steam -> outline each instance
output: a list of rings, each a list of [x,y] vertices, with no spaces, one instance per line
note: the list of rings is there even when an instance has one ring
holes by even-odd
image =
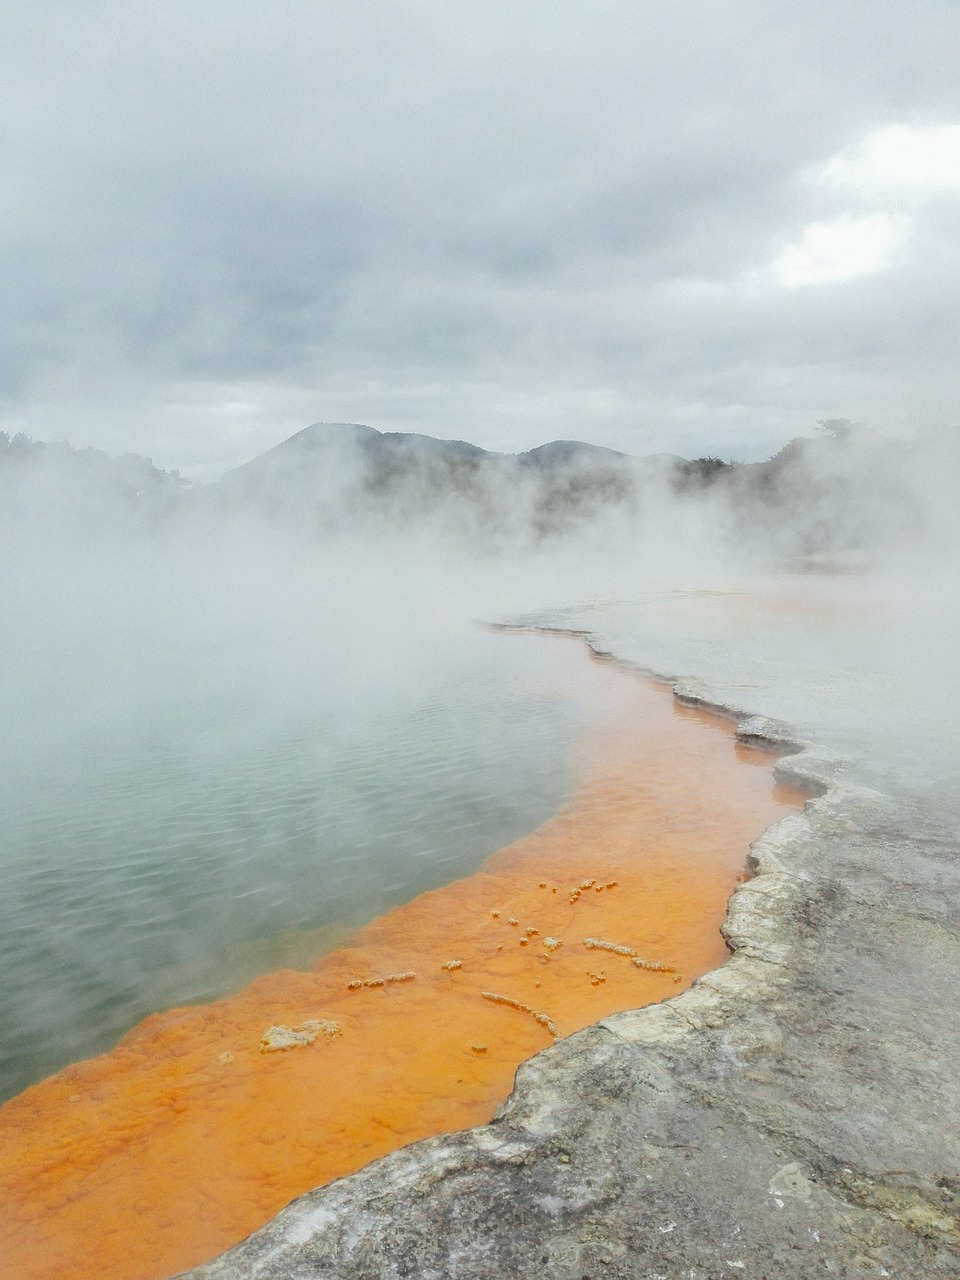
[[[564,607],[587,628],[621,630],[642,665],[729,682],[731,699],[804,724],[870,761],[919,787],[945,777],[957,755],[960,696],[956,662],[960,455],[950,430],[899,442],[835,421],[762,464],[644,459],[563,443],[516,457],[421,437],[388,437],[361,427],[314,427],[214,485],[194,486],[144,460],[0,437],[0,513],[3,662],[0,668],[0,763],[5,781],[6,987],[6,1089],[115,1039],[134,1018],[172,1001],[206,997],[278,960],[267,939],[304,930],[317,948],[328,931],[458,873],[544,817],[562,798],[572,713],[537,689],[534,674],[550,659],[511,656],[507,638],[486,634],[475,621]],[[111,842],[139,824],[155,870],[119,866]],[[323,796],[308,833],[295,828],[321,778]],[[157,890],[144,909],[143,876],[156,875]],[[369,849],[341,867],[337,848]]]
[[[940,678],[949,674],[960,544],[960,442],[947,428],[908,440],[892,440],[845,421],[828,421],[812,437],[792,441],[766,463],[732,465],[717,459],[631,458],[613,451],[562,442],[519,456],[493,454],[461,442],[388,435],[346,424],[311,427],[213,485],[194,486],[132,454],[121,458],[0,435],[0,525],[6,661],[0,679],[0,706],[4,711],[0,758],[22,755],[24,744],[61,740],[90,721],[104,726],[181,699],[256,697],[266,725],[281,707],[297,705],[303,681],[319,682],[336,698],[379,704],[455,668],[454,652],[476,619],[582,600],[637,598],[648,592],[741,587],[781,576],[842,574],[846,596],[868,595],[885,619],[869,649],[883,668],[906,678],[915,654],[937,655]]]

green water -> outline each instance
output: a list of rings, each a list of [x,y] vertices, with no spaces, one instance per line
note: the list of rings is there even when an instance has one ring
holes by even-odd
[[[235,989],[259,972],[285,964],[303,965],[383,909],[468,872],[497,848],[534,828],[555,810],[568,785],[567,752],[575,732],[575,711],[546,681],[556,642],[474,631],[466,644],[389,699],[362,682],[325,681],[316,664],[295,664],[275,686],[250,691],[231,678],[166,685],[105,714],[56,718],[55,698],[42,704],[49,724],[0,742],[4,774],[0,800],[0,1089],[6,1097],[70,1061],[103,1050],[145,1015],[173,1004],[208,999]]]

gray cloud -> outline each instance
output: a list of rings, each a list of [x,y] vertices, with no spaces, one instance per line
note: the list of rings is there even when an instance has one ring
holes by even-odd
[[[627,450],[762,456],[819,417],[852,416],[891,430],[955,418],[958,378],[952,344],[958,327],[957,194],[944,193],[913,209],[903,246],[885,271],[791,290],[770,279],[769,266],[810,224],[872,209],[864,194],[816,183],[823,163],[880,127],[960,123],[960,26],[954,3],[843,5],[688,3],[669,9],[644,3],[437,6],[420,3],[150,5],[118,0],[81,6],[8,4],[0,57],[0,249],[5,319],[0,365],[0,426],[153,455],[159,463],[214,474],[318,417],[467,437],[492,448],[522,448],[570,433]]]

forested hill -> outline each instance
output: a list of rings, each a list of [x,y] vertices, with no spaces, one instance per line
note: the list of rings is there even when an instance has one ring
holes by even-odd
[[[645,526],[694,523],[741,544],[772,539],[788,554],[865,551],[912,534],[930,521],[938,488],[959,472],[955,433],[944,431],[910,443],[892,440],[843,421],[831,421],[810,437],[794,439],[767,461],[745,464],[707,456],[691,460],[669,455],[637,457],[577,440],[558,440],[518,454],[495,453],[466,442],[417,434],[382,432],[361,424],[315,423],[227,474],[217,483],[196,486],[132,453],[116,457],[94,450],[0,434],[0,500],[5,518],[34,516],[91,530],[129,520],[153,525],[200,518],[207,524],[267,521],[309,538],[360,533],[384,536],[427,530],[471,548],[515,550],[559,539],[606,540],[637,535]]]
[[[115,456],[93,448],[75,448],[67,442],[38,442],[21,433],[12,436],[0,431],[0,515],[8,519],[38,519],[54,523],[78,521],[93,532],[100,523],[111,524],[124,518],[158,520],[173,516],[180,508],[188,484],[178,472],[160,470],[147,458],[131,453]]]

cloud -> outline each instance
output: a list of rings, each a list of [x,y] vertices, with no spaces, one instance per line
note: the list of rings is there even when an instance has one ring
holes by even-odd
[[[942,192],[960,193],[960,124],[924,127],[893,125],[869,134],[857,146],[835,156],[824,166],[820,176],[821,182],[861,193],[865,197],[904,203],[932,197]]]
[[[820,187],[871,212],[845,213],[826,221],[808,223],[797,240],[784,248],[772,265],[773,278],[787,287],[833,283],[885,270],[895,262],[898,249],[918,231],[918,211],[940,197],[960,195],[960,125],[921,127],[892,125],[873,132],[820,165],[813,179]]]
[[[773,269],[780,282],[789,287],[842,281],[873,273],[888,266],[901,234],[898,223],[887,214],[879,213],[858,217],[843,216],[830,222],[812,223],[805,228],[799,243],[788,247],[774,262]]]
[[[941,200],[907,206],[868,193],[865,173],[896,175],[896,128],[943,148],[960,113],[953,70],[960,52],[944,4],[924,0],[908,14],[890,0],[821,14],[801,6],[692,2],[673,9],[608,0],[595,11],[560,2],[546,14],[515,3],[479,3],[455,14],[424,3],[165,5],[161,11],[134,0],[102,0],[82,7],[51,4],[41,25],[27,5],[11,4],[0,59],[0,256],[7,320],[0,357],[0,427],[148,453],[161,463],[212,476],[314,419],[346,418],[521,449],[559,435],[580,435],[621,449],[762,456],[819,417],[847,416],[889,426],[953,417],[959,382],[952,368],[931,369],[928,353],[960,319],[950,213]],[[829,282],[832,302],[813,315],[815,289],[784,289],[769,264],[780,262],[780,275]],[[905,333],[902,315],[935,317],[934,331]],[[810,346],[836,353],[810,361]]]

